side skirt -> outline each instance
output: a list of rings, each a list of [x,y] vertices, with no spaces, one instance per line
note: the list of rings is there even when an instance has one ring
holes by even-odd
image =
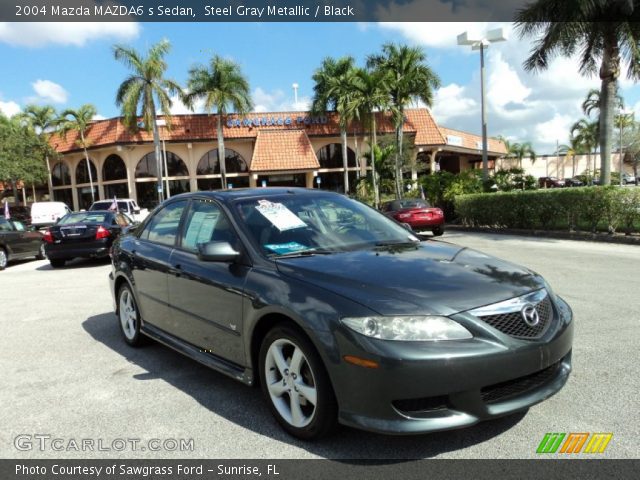
[[[154,326],[144,322],[140,330],[143,334],[168,347],[210,368],[248,385],[253,386],[253,376],[252,369],[246,368],[242,366],[224,359],[211,353],[203,351],[199,348],[172,335]]]

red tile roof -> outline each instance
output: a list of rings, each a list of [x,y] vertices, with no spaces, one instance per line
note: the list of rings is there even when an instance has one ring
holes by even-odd
[[[250,168],[252,172],[269,171],[282,171],[319,169],[319,163],[305,130],[298,130],[259,130],[258,132]]]
[[[445,140],[445,144],[449,144],[451,146],[455,146],[478,151],[481,150],[482,138],[481,136],[444,127],[439,127]],[[495,138],[488,138],[488,151],[497,154],[507,154],[505,143]],[[457,145],[447,142],[447,136],[457,137],[461,140],[461,144]]]

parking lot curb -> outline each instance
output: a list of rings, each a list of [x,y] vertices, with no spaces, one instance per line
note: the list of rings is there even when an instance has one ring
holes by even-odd
[[[574,232],[556,231],[517,229],[482,227],[469,227],[461,225],[447,224],[445,230],[454,231],[461,231],[522,236],[560,239],[622,244],[636,245],[640,245],[640,236],[636,235],[634,236],[617,233],[613,234],[603,233]]]

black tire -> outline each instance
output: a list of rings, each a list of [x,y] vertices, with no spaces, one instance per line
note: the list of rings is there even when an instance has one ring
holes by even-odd
[[[50,265],[51,263],[52,268],[60,268],[64,267],[65,263],[66,263],[66,259],[49,259]]]
[[[329,435],[336,429],[338,408],[331,383],[321,358],[307,337],[294,326],[287,323],[277,325],[268,332],[261,345],[259,356],[259,373],[262,392],[272,413],[283,429],[293,436],[303,440],[315,440]],[[297,393],[298,405],[307,424],[300,426],[295,426],[278,411],[278,407],[287,409],[287,405],[292,405],[291,388],[279,395],[282,400],[279,407],[275,404],[269,389],[269,379],[272,385],[279,385],[284,391],[291,385],[298,392],[297,386],[309,387],[316,392],[316,406],[312,405],[302,393]],[[271,362],[272,356],[269,352],[271,347],[279,348],[278,343],[284,344],[281,351],[291,370],[290,378],[285,379],[280,373],[279,368],[273,367],[269,368],[270,379],[267,378],[267,364]],[[292,352],[296,348],[300,349],[303,359],[300,364],[298,377],[293,373],[294,368],[291,364],[291,356],[287,358],[287,352]],[[281,378],[282,384],[277,378]]]
[[[4,270],[7,267],[8,263],[8,256],[7,252],[4,248],[0,247],[0,271]]]
[[[442,236],[444,232],[444,228],[442,227],[437,227],[433,228],[432,232],[434,236]]]
[[[120,331],[126,343],[133,347],[140,347],[147,343],[147,339],[140,331],[141,322],[139,310],[134,296],[130,286],[125,283],[119,288],[117,299],[117,315]],[[133,325],[126,329],[124,325],[128,325],[127,319],[131,319]]]
[[[45,250],[45,246],[44,243],[42,243],[39,248],[39,250],[35,257],[38,260],[43,260],[47,258]]]

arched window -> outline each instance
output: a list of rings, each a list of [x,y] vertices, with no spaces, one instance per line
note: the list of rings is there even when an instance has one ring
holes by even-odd
[[[127,180],[127,172],[125,164],[121,157],[116,154],[110,154],[106,159],[103,165],[103,181]]]
[[[59,162],[52,167],[52,182],[53,186],[64,186],[71,185],[71,178],[69,169],[67,165],[63,162]]]
[[[78,164],[76,168],[76,184],[85,184],[90,183],[89,175],[87,168],[87,163],[86,159],[82,159]],[[95,183],[97,183],[97,171],[94,162],[91,160],[89,160],[91,171],[91,180]]]
[[[342,145],[338,143],[333,143],[325,146],[318,150],[317,155],[319,162],[321,168],[343,168],[342,149]],[[349,148],[347,148],[347,163],[348,167],[355,167],[355,153]]]
[[[218,153],[217,149],[209,151],[202,156],[197,167],[197,175],[205,175],[220,174],[220,166],[218,160]],[[243,157],[237,152],[231,149],[225,149],[225,165],[227,173],[247,173],[248,170],[247,165]]]
[[[135,176],[137,178],[143,178],[156,177],[157,175],[155,152],[150,152],[141,158],[136,167]],[[187,176],[189,175],[187,167],[183,160],[177,155],[172,152],[166,151],[166,160],[168,175],[170,177],[183,176]],[[164,164],[164,157],[162,161]]]

